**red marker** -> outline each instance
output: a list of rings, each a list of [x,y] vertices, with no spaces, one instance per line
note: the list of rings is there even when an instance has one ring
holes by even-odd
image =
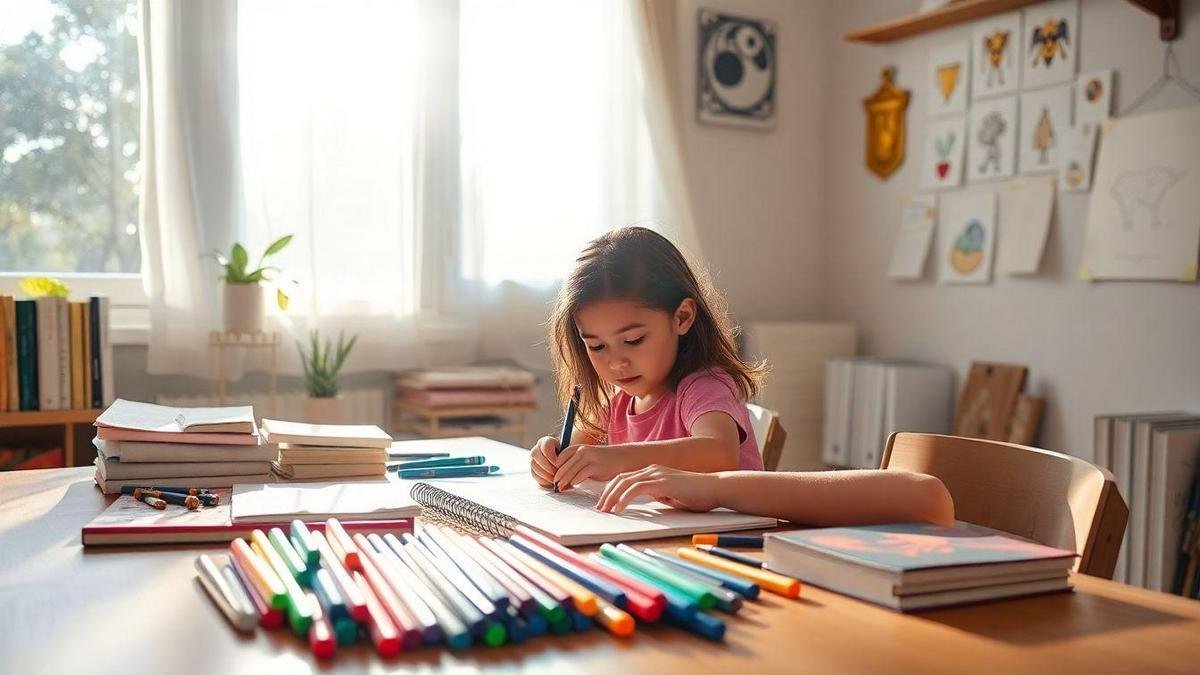
[[[346,604],[350,617],[357,621],[368,621],[369,615],[365,598],[354,582],[348,571],[321,532],[313,531],[311,535],[317,548],[321,555],[321,565],[329,571]]]
[[[370,585],[362,573],[356,571],[352,573],[355,582],[358,586],[366,599],[370,617],[366,623],[370,637],[377,651],[381,656],[390,657],[399,654],[401,650],[401,640],[399,632],[384,608],[371,590]]]
[[[348,570],[362,570],[359,553],[352,539],[337,519],[331,518],[326,521],[325,536],[332,549]]]
[[[314,655],[318,658],[329,658],[333,656],[336,650],[336,641],[332,626],[325,615],[315,594],[310,589],[306,594],[311,605],[315,607],[313,615],[313,621],[308,634],[310,646]]]

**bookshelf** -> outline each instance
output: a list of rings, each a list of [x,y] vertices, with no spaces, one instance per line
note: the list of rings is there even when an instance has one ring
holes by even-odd
[[[77,409],[71,410],[0,412],[0,430],[15,429],[27,430],[20,439],[27,442],[35,439],[44,443],[51,433],[56,434],[61,433],[64,456],[64,465],[68,467],[75,466],[77,441],[86,444],[89,440],[86,430],[79,429],[80,425],[91,426],[102,410],[98,409]],[[4,432],[5,439],[9,437],[10,433]]]

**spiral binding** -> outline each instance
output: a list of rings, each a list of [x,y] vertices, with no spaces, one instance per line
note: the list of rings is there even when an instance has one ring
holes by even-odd
[[[511,535],[519,523],[510,516],[481,505],[468,499],[454,495],[433,485],[420,481],[410,490],[410,496],[424,508],[432,511],[437,515],[452,521],[461,523],[493,536],[506,537]]]

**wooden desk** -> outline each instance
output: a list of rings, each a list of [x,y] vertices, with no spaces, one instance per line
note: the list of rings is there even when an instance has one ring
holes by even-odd
[[[1200,667],[1200,603],[1086,576],[1075,577],[1077,592],[908,615],[903,615],[807,586],[798,602],[767,594],[729,621],[726,644],[712,644],[667,626],[640,626],[632,639],[621,640],[600,629],[567,637],[541,637],[517,647],[477,648],[458,654],[429,647],[385,662],[362,643],[341,651],[323,670],[354,672],[404,668],[527,671],[631,674],[635,673],[890,672],[1196,672]],[[109,502],[93,485],[90,467],[0,474],[0,671],[57,673],[192,672],[220,675],[236,672],[306,672],[317,669],[305,643],[284,630],[239,637],[205,596],[191,567],[198,550],[219,551],[224,547],[120,547],[83,551],[79,530]],[[663,549],[680,544],[678,540],[661,542]]]

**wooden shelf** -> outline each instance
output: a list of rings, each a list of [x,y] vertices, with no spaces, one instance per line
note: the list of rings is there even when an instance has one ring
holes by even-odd
[[[430,417],[448,418],[477,416],[500,415],[515,413],[528,413],[536,410],[536,405],[529,404],[443,407],[426,407],[404,401],[400,399],[394,399],[393,404],[394,409]]]
[[[1043,0],[960,0],[939,8],[923,13],[901,17],[844,34],[845,41],[872,43],[886,43],[996,14],[1021,8]]]
[[[103,409],[78,409],[76,410],[33,411],[0,412],[0,427],[35,426],[45,426],[69,424],[92,424]]]

